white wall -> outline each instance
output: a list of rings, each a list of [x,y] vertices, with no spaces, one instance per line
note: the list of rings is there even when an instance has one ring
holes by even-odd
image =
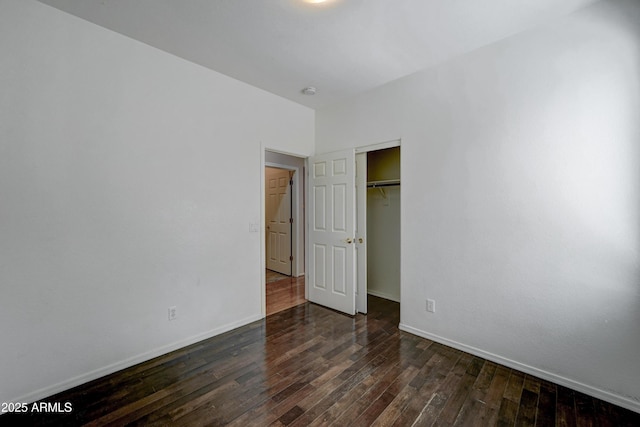
[[[384,197],[378,188],[367,188],[367,292],[376,296],[400,302],[400,267],[401,263],[400,228],[400,186],[384,187]]]
[[[410,76],[316,113],[316,151],[322,152],[402,138],[402,276],[401,321],[404,329],[456,346],[640,411],[640,143],[640,1],[604,1],[546,26],[496,43],[440,66]],[[436,314],[425,313],[425,298],[436,299]]]
[[[262,146],[309,155],[313,148],[314,115],[313,111],[30,0],[4,0],[0,2],[0,288],[0,402],[37,399],[114,370],[261,317],[260,263],[261,249],[260,233],[249,233],[249,222],[260,223]],[[166,309],[177,305],[178,319],[168,322]]]

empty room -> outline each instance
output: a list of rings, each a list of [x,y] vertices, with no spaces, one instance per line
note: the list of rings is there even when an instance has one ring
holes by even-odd
[[[483,1],[387,0],[0,0],[0,425],[575,425],[640,426],[640,28],[640,0],[489,0]],[[287,245],[269,247],[267,168],[276,168],[291,181]],[[284,276],[297,285],[295,303],[274,312],[266,276],[272,251],[286,246]],[[393,168],[384,168],[383,153],[391,153]]]

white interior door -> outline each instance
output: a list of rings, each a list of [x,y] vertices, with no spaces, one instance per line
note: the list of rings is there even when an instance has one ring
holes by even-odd
[[[292,259],[291,242],[291,171],[267,167],[265,171],[266,193],[265,208],[266,232],[266,268],[291,276]]]
[[[356,276],[355,261],[355,158],[354,149],[311,157],[309,162],[310,170],[308,203],[309,211],[309,300],[314,302],[351,315],[355,315],[355,280]]]

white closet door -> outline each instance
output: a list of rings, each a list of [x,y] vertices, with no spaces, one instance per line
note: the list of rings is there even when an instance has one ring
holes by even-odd
[[[351,315],[355,315],[355,284],[356,280],[355,255],[355,150],[347,150],[317,156],[310,158],[309,199],[309,300],[313,302]]]

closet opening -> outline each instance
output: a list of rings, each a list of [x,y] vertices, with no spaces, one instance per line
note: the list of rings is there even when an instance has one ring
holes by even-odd
[[[366,296],[371,295],[400,303],[400,247],[401,195],[400,145],[356,153],[357,221],[357,230],[356,237],[357,243],[358,281],[356,301],[358,312],[367,313]]]

